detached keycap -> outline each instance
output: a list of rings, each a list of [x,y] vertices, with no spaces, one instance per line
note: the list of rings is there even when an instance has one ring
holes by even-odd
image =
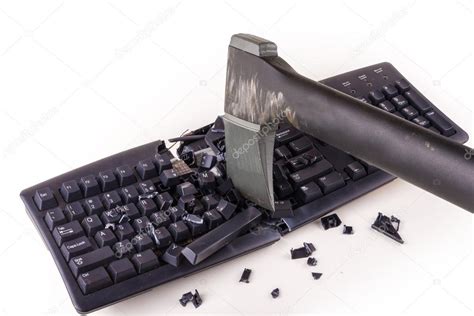
[[[113,283],[103,266],[98,268],[81,274],[78,279],[79,286],[84,294],[89,294],[97,291],[104,288],[112,285]]]
[[[138,275],[137,274],[133,265],[128,258],[123,258],[121,259],[113,262],[108,265],[107,270],[115,283],[118,283],[128,279],[136,275]]]
[[[151,270],[159,266],[158,258],[157,257],[152,250],[149,249],[145,251],[134,255],[133,256],[131,260],[139,274],[141,274]]]
[[[445,136],[451,136],[456,133],[455,132],[454,126],[451,124],[446,120],[439,114],[433,111],[429,111],[431,112],[426,113],[425,117],[431,122],[434,127],[438,130]]]
[[[81,226],[77,220],[75,220],[75,221],[58,226],[53,230],[53,236],[58,246],[61,246],[63,242],[69,241],[84,235],[84,232]]]
[[[47,188],[42,188],[37,190],[34,196],[34,199],[35,203],[39,210],[44,210],[55,207],[57,206],[57,202],[53,194],[53,193],[49,187],[45,187]]]
[[[69,265],[74,276],[78,276],[80,274],[98,267],[107,265],[115,259],[114,253],[110,247],[106,246],[107,247],[100,248],[88,253],[72,258]]]
[[[76,182],[77,181],[71,180],[73,181],[68,181],[63,183],[60,190],[61,194],[66,202],[71,202],[76,201],[82,198],[82,194],[81,190]]]

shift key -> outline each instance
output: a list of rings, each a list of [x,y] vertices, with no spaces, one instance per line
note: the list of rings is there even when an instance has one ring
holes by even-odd
[[[107,265],[114,260],[114,253],[110,247],[106,246],[107,247],[100,248],[88,253],[72,258],[69,265],[75,277],[84,272],[89,271],[98,267]]]

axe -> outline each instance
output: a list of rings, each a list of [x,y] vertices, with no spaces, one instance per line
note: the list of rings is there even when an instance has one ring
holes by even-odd
[[[265,208],[274,211],[273,175],[273,154],[275,135],[278,124],[284,120],[289,121],[295,128],[389,173],[407,181],[471,212],[474,210],[474,160],[465,157],[472,149],[336,90],[298,74],[288,63],[278,56],[276,43],[249,34],[237,34],[232,36],[229,47],[226,80],[224,124],[225,129],[227,173],[243,196]]]

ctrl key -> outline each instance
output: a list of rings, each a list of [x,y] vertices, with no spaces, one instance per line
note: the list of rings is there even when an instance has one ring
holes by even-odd
[[[113,283],[111,279],[107,273],[104,267],[100,267],[85,273],[80,274],[78,278],[78,282],[81,289],[84,294],[89,294],[97,291],[104,288],[112,285]]]

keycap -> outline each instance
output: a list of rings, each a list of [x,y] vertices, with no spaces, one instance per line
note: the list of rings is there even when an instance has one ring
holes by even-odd
[[[88,237],[83,236],[76,239],[69,241],[65,242],[61,247],[61,251],[66,261],[68,261],[73,257],[89,252],[93,250],[93,247]]]
[[[34,199],[35,203],[39,210],[44,210],[55,207],[58,205],[56,199],[53,194],[53,193],[49,187],[39,189],[35,192]]]
[[[125,186],[130,185],[136,182],[136,178],[134,174],[132,169],[128,165],[124,165],[116,168],[115,172],[117,176],[119,183],[120,186]]]
[[[104,227],[98,216],[98,215],[95,214],[90,216],[86,217],[82,220],[82,226],[88,236],[93,237],[96,233],[104,228]]]
[[[196,204],[196,197],[193,195],[187,195],[179,198],[177,205],[178,207],[179,208],[188,212],[190,212],[192,213]]]
[[[385,111],[390,112],[390,113],[395,112],[395,107],[391,102],[387,101],[384,101],[380,103],[379,102],[378,107]]]
[[[111,246],[115,244],[117,241],[117,239],[111,229],[107,228],[96,233],[94,238],[96,242],[99,247]]]
[[[136,168],[137,172],[142,180],[146,180],[158,176],[158,173],[152,160],[153,159],[146,159],[148,160],[143,160],[138,162],[138,164]]]
[[[381,102],[385,100],[385,97],[383,93],[377,90],[374,90],[369,92],[369,99],[376,105]]]
[[[121,241],[127,239],[132,239],[135,234],[135,232],[133,228],[130,223],[126,222],[126,223],[116,225],[115,232],[116,235],[119,241]]]
[[[222,198],[216,208],[217,211],[227,220],[232,217],[232,216],[236,210],[237,206],[223,199]]]
[[[157,191],[157,189],[151,180],[147,180],[138,184],[138,192],[143,195],[147,195]]]
[[[129,240],[130,239],[125,239],[123,240],[118,242],[114,244],[112,248],[114,252],[115,257],[120,258],[124,257],[125,256],[131,255],[135,253],[135,249],[133,245]]]
[[[102,191],[104,192],[112,190],[118,187],[118,183],[114,174],[112,170],[106,170],[108,171],[103,171],[99,173],[99,182],[101,186]]]
[[[140,217],[140,213],[136,206],[132,203],[128,203],[128,204],[121,206],[119,208],[122,213],[122,215],[125,215],[131,219],[135,219]]]
[[[417,124],[423,127],[428,127],[430,126],[430,122],[424,117],[420,116],[417,117],[412,120],[412,121]]]
[[[456,133],[455,132],[454,126],[451,124],[439,114],[437,112],[431,111],[427,113],[426,112],[425,116],[431,123],[434,127],[440,131],[444,136],[451,136]]]
[[[93,197],[87,198],[84,202],[85,209],[88,215],[94,215],[94,214],[98,215],[102,213],[105,209],[99,197],[95,196]]]
[[[333,166],[326,160],[324,159],[307,168],[296,172],[290,175],[290,179],[294,186],[298,187],[304,185],[317,178],[329,173],[333,170]]]
[[[228,178],[221,183],[220,183],[216,190],[218,194],[219,194],[222,196],[226,195],[229,191],[233,189],[234,187],[232,180],[229,178]]]
[[[408,101],[402,96],[400,95],[398,96],[396,96],[391,99],[392,104],[394,104],[397,109],[398,110],[399,110],[409,105]]]
[[[139,199],[139,194],[135,186],[131,185],[124,188],[121,188],[120,193],[121,196],[125,203],[137,203]]]
[[[378,168],[372,165],[371,165],[364,161],[360,161],[360,162],[364,167],[368,174],[370,174],[379,170]]]
[[[69,266],[74,276],[76,277],[80,274],[91,270],[96,268],[100,266],[104,266],[112,262],[115,258],[114,254],[112,250],[109,246],[105,246],[107,247],[100,248],[79,256],[73,257],[69,263]]]
[[[315,148],[313,148],[308,151],[302,154],[301,156],[309,162],[309,164],[312,164],[322,159],[323,159],[323,155]]]
[[[342,176],[339,172],[333,172],[325,176],[318,179],[318,184],[322,189],[324,194],[327,194],[332,192],[344,186],[345,182]]]
[[[84,235],[84,232],[81,226],[77,220],[56,227],[53,231],[53,236],[58,246],[61,246],[63,242],[69,241],[75,239]]]
[[[208,225],[208,229],[211,230],[215,228],[225,221],[224,220],[223,218],[217,210],[213,209],[214,210],[209,210],[205,212],[204,211],[203,218],[204,222]]]
[[[158,170],[158,174],[160,174],[165,170],[170,169],[172,168],[172,164],[168,155],[156,154],[154,158],[155,162],[154,160],[156,166]]]
[[[415,107],[419,112],[423,114],[427,112],[432,109],[431,103],[423,96],[413,90],[411,90],[404,93],[405,98],[409,101],[411,105]]]
[[[194,185],[189,182],[184,182],[176,186],[176,191],[179,195],[180,196],[193,195],[197,193],[197,191]]]
[[[166,169],[168,170],[164,170],[160,175],[160,180],[166,188],[167,187],[171,187],[175,186],[180,183],[180,180],[178,175],[174,169]]]
[[[173,241],[172,237],[168,230],[164,227],[160,227],[156,229],[155,229],[152,234],[152,238],[158,248],[163,248],[169,246]]]
[[[203,190],[207,190],[214,189],[216,185],[216,181],[215,177],[213,173],[209,171],[205,171],[198,174],[198,184],[200,189]]]
[[[150,217],[150,221],[154,224],[155,227],[159,227],[163,226],[164,227],[168,227],[172,222],[169,216],[166,211],[161,211],[153,213]]]
[[[296,156],[298,157],[294,157],[288,160],[288,165],[291,171],[294,172],[305,168],[309,165],[309,161],[303,157],[301,156]]]
[[[138,208],[143,216],[149,216],[153,213],[159,210],[158,209],[158,208],[154,201],[151,199],[143,199],[138,202]]]
[[[213,194],[209,194],[202,197],[201,202],[205,209],[206,210],[210,210],[214,208],[218,205],[219,202],[217,198]]]
[[[344,170],[345,170],[348,175],[349,175],[351,179],[355,181],[360,179],[366,176],[367,174],[366,170],[364,168],[360,162],[356,161],[354,161],[346,166]]]
[[[401,110],[402,115],[409,120],[411,120],[415,118],[419,115],[418,111],[413,107],[411,106],[407,106]]]
[[[161,210],[166,210],[171,207],[174,202],[174,200],[172,196],[171,196],[169,192],[164,192],[156,196],[155,201],[156,199],[158,209]]]
[[[78,283],[81,289],[84,294],[89,294],[112,285],[113,283],[103,266],[95,269],[85,273],[81,274],[78,279]]]
[[[118,283],[137,275],[134,266],[130,261],[128,258],[122,258],[122,259],[115,261],[114,261],[108,265],[107,270],[112,279],[114,283]]]
[[[409,90],[410,88],[410,84],[404,79],[400,79],[395,82],[395,86],[396,86],[400,93],[402,93]]]
[[[311,140],[306,136],[304,136],[300,138],[289,143],[289,147],[292,152],[296,155],[302,154],[302,153],[307,151],[313,147]]]
[[[177,267],[181,264],[183,256],[182,254],[183,248],[180,246],[173,243],[166,250],[161,257],[161,260],[173,266]]]
[[[122,215],[120,211],[118,209],[114,208],[103,212],[101,216],[101,219],[104,224],[107,224],[118,223]]]
[[[187,219],[188,218],[192,217],[190,216],[195,216],[195,220],[186,220],[185,223],[187,225],[192,237],[194,238],[208,231],[208,227],[202,218],[199,217],[195,215],[188,215]]]
[[[280,199],[286,198],[294,192],[294,190],[290,183],[285,179],[281,180],[277,180],[275,184],[274,182],[274,188],[275,192]]]
[[[70,204],[67,204],[65,208],[64,212],[68,221],[78,220],[82,220],[86,215],[86,213],[84,209],[83,208],[81,203],[76,201]]]
[[[305,204],[309,203],[317,199],[323,195],[322,191],[319,187],[315,182],[312,181],[300,187],[296,190],[296,194],[295,194],[297,199],[300,203]]]
[[[154,243],[150,237],[147,234],[143,233],[144,234],[140,234],[136,235],[132,241],[134,241],[134,246],[137,252],[142,252],[146,250],[146,249],[150,249],[154,247]],[[150,227],[150,232],[154,231],[153,227]]]
[[[200,168],[209,170],[213,168],[216,165],[217,161],[217,157],[213,154],[204,154],[201,159],[201,161],[199,164]]]
[[[388,99],[397,95],[398,94],[398,90],[393,85],[389,84],[382,86],[382,91],[387,98]]]
[[[275,155],[277,158],[278,159],[287,159],[291,157],[292,157],[292,155],[290,151],[286,145],[282,145],[274,150]]]
[[[103,194],[103,199],[106,209],[110,209],[115,207],[121,204],[121,199],[119,195],[116,191],[113,191]]]
[[[96,195],[100,193],[100,187],[94,175],[89,175],[81,178],[80,182],[80,186],[84,194],[84,197],[88,197]]]
[[[185,215],[185,211],[183,209],[175,207],[172,207],[168,209],[169,215],[173,222],[179,221]]]
[[[45,217],[45,221],[50,231],[52,231],[54,227],[59,226],[57,225],[65,224],[67,221],[65,216],[61,209],[62,208],[57,207],[47,212]]]
[[[136,232],[139,233],[145,232],[146,233],[149,226],[151,224],[148,218],[149,217],[144,216],[134,220],[132,225]]]
[[[279,201],[274,201],[274,212],[271,214],[272,218],[292,217],[294,216],[293,209],[291,202],[288,200],[283,200]]]
[[[287,127],[285,127],[278,130],[277,131],[275,135],[275,139],[277,146],[285,145],[286,144],[301,137],[303,134],[295,128],[291,126]]]
[[[183,250],[183,254],[191,264],[195,265],[201,262],[231,242],[236,238],[244,231],[248,230],[250,226],[258,223],[261,218],[261,214],[259,210],[253,207],[249,207],[236,214],[234,217],[190,243]]]
[[[185,223],[181,220],[176,222],[169,225],[168,230],[176,243],[178,243],[186,241],[191,238],[191,234],[188,228]]]
[[[61,194],[66,202],[71,202],[76,201],[82,198],[82,193],[76,181],[72,180],[70,181],[64,182],[61,186],[60,190]]]

